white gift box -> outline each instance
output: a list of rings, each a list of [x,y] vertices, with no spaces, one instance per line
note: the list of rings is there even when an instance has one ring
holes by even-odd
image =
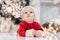
[[[1,32],[9,32],[10,31],[10,28],[12,23],[11,21],[11,19],[7,18],[7,19],[4,18],[1,18],[0,22],[1,21],[0,30]],[[8,20],[7,19],[8,19]]]

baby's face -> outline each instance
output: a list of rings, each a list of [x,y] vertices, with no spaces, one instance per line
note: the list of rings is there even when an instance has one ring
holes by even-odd
[[[34,16],[35,18],[34,14],[34,10],[31,8],[25,8],[23,11],[23,19],[29,21],[34,20]]]

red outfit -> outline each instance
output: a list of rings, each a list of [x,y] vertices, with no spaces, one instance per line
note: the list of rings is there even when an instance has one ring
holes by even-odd
[[[20,26],[17,32],[19,35],[20,36],[26,37],[25,36],[25,34],[27,30],[32,29],[39,30],[43,30],[40,25],[36,22],[30,23],[28,23],[24,21],[23,20],[20,24]]]

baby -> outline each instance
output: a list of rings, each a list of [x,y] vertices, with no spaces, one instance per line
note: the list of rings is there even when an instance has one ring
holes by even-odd
[[[17,32],[19,36],[26,37],[41,37],[42,36],[41,32],[43,32],[43,30],[41,26],[42,25],[38,25],[40,24],[34,21],[35,19],[35,13],[33,7],[29,6],[27,6],[23,8],[22,13],[23,11],[22,18],[22,22],[19,24],[20,26]]]

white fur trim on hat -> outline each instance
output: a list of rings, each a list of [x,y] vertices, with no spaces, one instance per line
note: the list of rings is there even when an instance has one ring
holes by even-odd
[[[35,13],[35,11],[34,7],[30,6],[25,6],[27,7],[22,8],[22,15],[24,11],[26,8],[32,8],[34,11]]]

